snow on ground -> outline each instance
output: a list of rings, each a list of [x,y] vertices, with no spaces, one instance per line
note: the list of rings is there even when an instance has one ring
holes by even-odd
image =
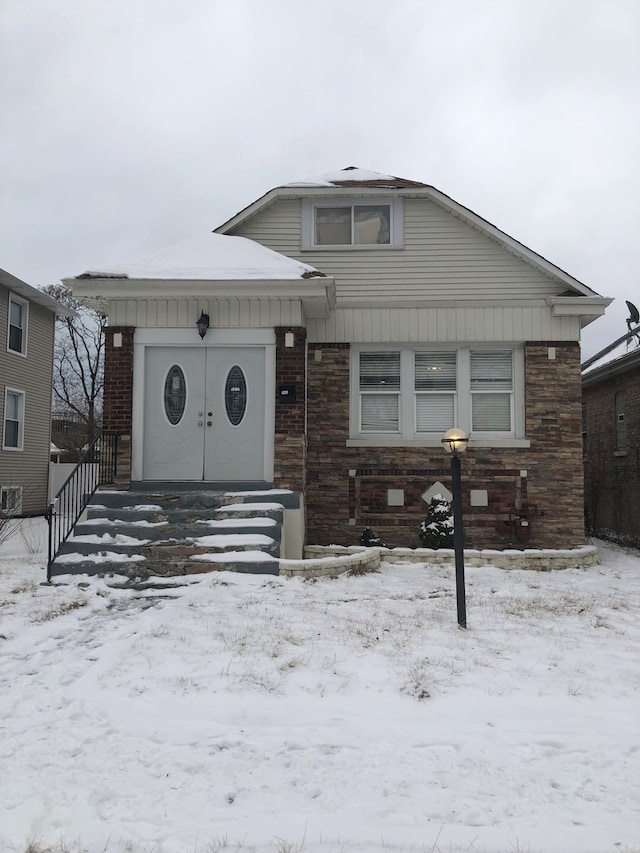
[[[0,548],[0,851],[54,850],[120,853],[258,853],[379,853],[398,850],[449,853],[639,853],[640,840],[640,556],[602,544],[602,565],[590,569],[540,573],[483,568],[467,570],[468,632],[457,628],[453,568],[387,564],[378,574],[315,581],[217,572],[159,582],[148,591],[121,588],[122,579],[62,575],[49,587],[44,582],[44,533],[31,523],[25,542],[18,535]]]

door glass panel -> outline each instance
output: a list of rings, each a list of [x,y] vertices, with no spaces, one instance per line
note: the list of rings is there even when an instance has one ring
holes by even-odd
[[[247,400],[247,389],[246,380],[243,371],[239,366],[235,365],[230,370],[227,376],[225,387],[225,404],[227,416],[230,422],[234,426],[238,426],[242,421],[246,412]]]
[[[174,364],[169,370],[165,381],[164,394],[164,405],[166,414],[169,421],[172,425],[177,425],[182,418],[185,410],[186,402],[186,381],[185,376],[182,370],[179,366]]]

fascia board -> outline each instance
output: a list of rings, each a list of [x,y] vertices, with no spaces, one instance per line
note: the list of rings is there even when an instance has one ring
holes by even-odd
[[[595,318],[603,315],[607,307],[613,302],[613,298],[603,297],[595,297],[591,296],[585,297],[575,296],[577,297],[548,297],[546,300],[547,304],[551,307],[553,316],[573,316],[590,317]]]
[[[310,279],[270,280],[234,280],[222,281],[198,280],[106,278],[76,279],[67,279],[65,282],[78,297],[96,297],[104,299],[121,299],[128,300],[162,298],[224,298],[239,299],[256,298],[261,299],[324,298],[328,301],[335,298],[335,287],[333,278],[324,276]]]

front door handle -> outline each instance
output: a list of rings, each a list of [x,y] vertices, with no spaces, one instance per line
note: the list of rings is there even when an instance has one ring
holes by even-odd
[[[207,427],[211,427],[212,425],[212,421],[207,421]]]

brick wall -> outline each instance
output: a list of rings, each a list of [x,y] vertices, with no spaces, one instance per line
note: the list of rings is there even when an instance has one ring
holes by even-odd
[[[105,433],[116,433],[120,435],[118,452],[117,485],[126,485],[130,481],[131,461],[130,451],[132,416],[133,348],[134,327],[110,327],[105,329],[105,374],[103,428]],[[121,346],[114,346],[115,335],[121,336]]]
[[[604,376],[596,383],[583,389],[584,422],[586,429],[584,440],[586,514],[588,530],[596,536],[640,547],[640,438],[640,366],[622,373]],[[625,413],[626,435],[626,446],[618,447],[616,425],[615,399],[618,392],[624,392],[626,399]]]
[[[530,518],[530,539],[525,544],[512,536],[513,547],[572,548],[584,544],[579,349],[577,344],[547,342],[527,344],[525,348],[526,434],[532,443],[530,449],[469,449],[463,458],[462,475],[466,546],[474,548],[508,548],[510,538],[504,527],[511,509],[533,503],[537,508]],[[356,544],[366,525],[391,546],[417,547],[419,523],[424,517],[423,493],[437,480],[451,490],[450,463],[441,448],[399,447],[345,447],[349,428],[349,346],[345,344],[312,344],[308,356],[307,542],[315,544]],[[470,489],[488,491],[488,507],[470,505]],[[388,489],[404,489],[404,506],[388,506]],[[549,347],[555,347],[555,359],[549,359]]]
[[[306,401],[305,386],[306,329],[302,327],[276,328],[276,389],[274,467],[274,486],[299,491],[304,490],[305,480],[304,476],[306,455],[305,418]],[[287,346],[287,335],[293,336],[293,346]]]

